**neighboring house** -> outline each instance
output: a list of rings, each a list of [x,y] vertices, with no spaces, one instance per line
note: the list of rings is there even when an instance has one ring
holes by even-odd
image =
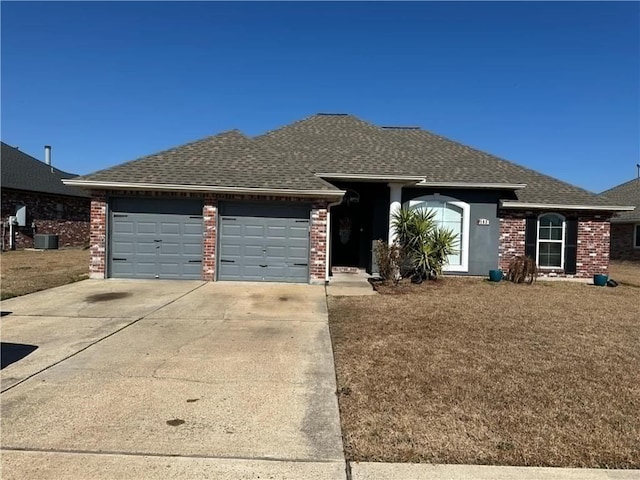
[[[640,261],[640,177],[601,193],[601,196],[612,202],[620,202],[626,205],[632,205],[636,207],[633,211],[620,212],[611,219],[611,241],[610,254],[612,259],[617,260],[629,260]]]
[[[4,250],[11,247],[10,231],[15,230],[15,248],[34,247],[34,234],[54,234],[59,236],[58,243],[60,247],[71,246],[84,246],[89,242],[90,202],[89,194],[81,189],[63,184],[62,179],[72,178],[76,175],[62,171],[2,142],[0,157],[2,243]],[[8,224],[9,216],[20,216],[21,224],[10,228]]]
[[[609,260],[609,219],[614,213],[630,209],[579,188],[418,128],[380,127],[345,114],[319,114],[251,139],[235,130],[210,137],[64,182],[92,190],[91,277],[112,277],[309,282],[326,282],[334,266],[373,268],[372,242],[377,239],[393,240],[389,217],[402,206],[434,208],[439,223],[455,230],[460,236],[460,252],[450,257],[446,272],[481,276],[498,267],[506,269],[513,255],[534,256],[545,275],[586,277],[607,271]]]

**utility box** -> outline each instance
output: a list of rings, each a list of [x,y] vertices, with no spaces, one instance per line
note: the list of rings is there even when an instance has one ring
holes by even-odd
[[[35,234],[34,237],[34,247],[37,249],[59,249],[59,235],[47,234]]]
[[[26,226],[26,206],[24,205],[20,205],[20,204],[16,206],[16,214],[15,216],[17,220],[17,225],[22,227]]]

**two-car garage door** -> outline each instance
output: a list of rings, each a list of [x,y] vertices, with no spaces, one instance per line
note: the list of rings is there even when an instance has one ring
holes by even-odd
[[[117,278],[143,278],[202,279],[203,230],[202,201],[152,198],[112,198],[110,202],[110,227],[109,276]],[[217,256],[217,280],[230,280],[294,282],[307,282],[309,277],[309,207],[289,204],[221,203],[219,212]]]

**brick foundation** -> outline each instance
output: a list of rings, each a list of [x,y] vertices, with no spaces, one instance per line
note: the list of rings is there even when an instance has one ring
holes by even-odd
[[[610,225],[609,219],[606,215],[590,214],[580,214],[578,218],[578,243],[575,275],[566,275],[562,269],[545,269],[540,271],[540,277],[550,276],[565,277],[588,278],[598,273],[608,273],[609,259]],[[514,255],[525,255],[525,236],[526,212],[500,211],[499,266],[503,271],[507,271],[509,263]],[[573,212],[554,212],[568,217]]]
[[[203,200],[203,218],[204,226],[202,274],[202,280],[211,281],[215,280],[217,236],[218,206],[220,201],[256,201],[265,202],[278,201],[311,203],[310,242],[310,254],[309,265],[310,283],[324,283],[326,278],[327,246],[327,201],[323,199],[311,199],[303,197],[250,196],[246,195],[220,195],[183,192],[164,193],[160,192],[144,192],[119,190],[106,192],[100,191],[94,191],[92,195],[91,208],[91,226],[90,245],[91,253],[90,274],[91,278],[105,278],[106,268],[107,196],[127,196],[185,198],[199,198]]]
[[[3,224],[7,221],[9,216],[15,215],[17,205],[26,205],[26,226],[20,227],[15,227],[15,248],[34,248],[34,234],[54,234],[59,236],[59,247],[71,247],[86,246],[89,241],[90,198],[47,194],[3,188],[1,198],[1,220]],[[9,249],[9,228],[5,228],[4,232],[3,245],[5,249]]]
[[[636,224],[640,224],[640,222],[636,223],[612,223],[610,233],[611,237],[610,254],[611,260],[633,261],[640,262],[640,248],[634,248],[634,229]]]

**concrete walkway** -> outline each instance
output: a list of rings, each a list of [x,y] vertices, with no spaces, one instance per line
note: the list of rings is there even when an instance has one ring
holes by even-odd
[[[97,478],[278,478],[345,479],[345,470],[324,287],[304,285],[107,280],[86,281],[2,302],[2,331],[2,342],[14,350],[13,362],[2,370],[2,479]]]
[[[327,295],[332,296],[358,296],[377,295],[368,280],[371,276],[362,270],[356,273],[334,273],[331,278],[327,287]]]
[[[359,462],[351,462],[352,480],[492,480],[608,480],[612,479],[623,480],[635,480],[640,479],[640,470],[573,469],[569,468],[512,467],[473,465],[405,464]]]

